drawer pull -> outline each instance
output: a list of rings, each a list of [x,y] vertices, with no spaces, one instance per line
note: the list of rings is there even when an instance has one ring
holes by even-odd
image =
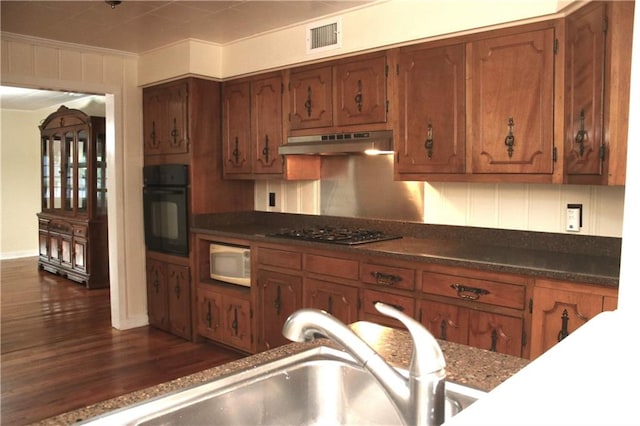
[[[403,312],[406,309],[402,306],[397,304],[392,304],[388,302],[379,300],[376,300],[371,303],[375,306],[375,304],[379,303],[383,303],[392,307],[399,311]]]
[[[394,285],[402,281],[402,277],[397,275],[389,274],[375,271],[377,272],[371,272],[371,274],[375,279],[377,284],[388,286]]]
[[[467,300],[477,300],[480,296],[489,294],[490,292],[484,289],[472,287],[468,287],[460,284],[452,284],[451,287],[456,290],[459,298]]]

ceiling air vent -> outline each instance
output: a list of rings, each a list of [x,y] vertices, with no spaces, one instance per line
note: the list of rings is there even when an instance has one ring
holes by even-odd
[[[341,28],[341,18],[335,18],[337,19],[313,23],[307,27],[307,53],[316,52],[320,52],[326,50],[335,49],[341,47],[341,37],[342,33]]]

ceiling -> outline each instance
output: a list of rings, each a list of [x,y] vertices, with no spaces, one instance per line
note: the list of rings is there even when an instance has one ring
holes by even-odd
[[[280,28],[316,20],[345,10],[373,4],[377,0],[344,1],[332,0],[282,1],[259,1],[247,0],[225,1],[139,1],[125,0],[113,8],[104,1],[58,1],[0,0],[1,31],[11,33],[138,54],[179,41],[191,38],[223,45]],[[4,109],[31,110],[41,109],[78,99],[80,95],[48,91],[16,91],[3,88],[0,92],[0,107]]]

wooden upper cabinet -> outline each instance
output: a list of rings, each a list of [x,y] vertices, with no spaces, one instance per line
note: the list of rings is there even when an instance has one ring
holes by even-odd
[[[334,108],[336,126],[340,126],[386,122],[387,111],[386,104],[387,99],[386,84],[386,75],[387,71],[386,56],[381,55],[369,59],[344,61],[334,66],[335,103]]]
[[[283,96],[283,83],[281,75],[257,79],[251,83],[251,127],[253,146],[252,173],[274,173],[281,174],[283,170],[283,161],[282,156],[278,154],[278,148],[283,142],[282,108]]]
[[[222,154],[223,156],[223,168],[225,174],[244,173],[251,173],[251,167],[251,117],[250,113],[251,105],[251,87],[248,81],[234,83],[225,83],[223,87],[222,102],[223,138]]]
[[[467,81],[467,117],[468,121],[467,144],[471,146],[471,173],[484,173],[552,174],[554,170],[553,158],[554,138],[554,28],[548,28],[478,40],[467,44],[467,60],[469,65]]]
[[[143,119],[144,139],[144,155],[156,155],[179,154],[187,153],[189,149],[188,118],[188,81],[179,81],[146,88],[143,89],[143,104],[144,114]]]
[[[565,166],[567,175],[602,175],[604,155],[603,124],[605,41],[606,4],[602,3],[593,3],[569,16],[566,21],[565,82]]]
[[[290,109],[290,129],[292,130],[329,127],[333,125],[332,80],[332,69],[329,65],[321,67],[295,69],[291,71],[289,85]]]
[[[465,56],[464,43],[441,47],[409,47],[400,49],[397,69],[398,79],[398,123],[395,139],[397,146],[397,158],[396,171],[401,174],[446,173],[464,173],[465,169]]]

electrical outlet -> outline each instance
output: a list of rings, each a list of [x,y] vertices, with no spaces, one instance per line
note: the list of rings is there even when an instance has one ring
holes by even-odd
[[[269,195],[268,202],[269,207],[275,207],[276,205],[276,193],[274,192],[269,192],[268,195]]]
[[[568,204],[566,214],[566,230],[572,232],[579,232],[582,225],[582,204]]]

